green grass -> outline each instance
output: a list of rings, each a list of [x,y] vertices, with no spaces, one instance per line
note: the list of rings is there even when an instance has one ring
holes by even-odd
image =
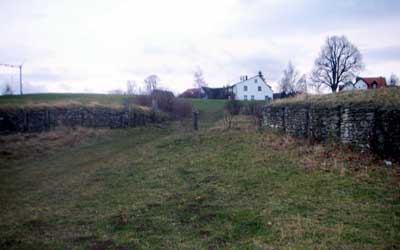
[[[375,89],[364,91],[344,91],[339,93],[318,95],[307,95],[309,96],[302,95],[298,97],[282,99],[279,99],[272,102],[272,105],[295,105],[300,104],[321,105],[330,107],[341,106],[358,106],[363,105],[374,106],[384,108],[400,108],[400,87],[392,87],[388,88]]]
[[[282,150],[281,145],[288,142],[279,135],[239,128],[228,131],[217,129],[204,129],[197,133],[183,132],[172,125],[164,128],[153,127],[111,131],[103,136],[97,136],[78,146],[66,147],[45,155],[33,153],[29,160],[22,157],[1,160],[0,166],[0,249],[393,249],[400,244],[400,226],[399,189],[385,169],[377,169],[367,181],[359,179],[350,174],[344,176],[338,172],[318,169],[306,170],[301,160],[305,153],[300,152],[298,144],[288,144],[288,150]],[[201,110],[208,105],[217,111],[221,107],[219,102],[208,103],[197,99],[194,104]]]
[[[201,125],[209,127],[210,126],[217,121],[223,118],[223,111],[226,100],[216,100],[194,99],[189,99],[193,102],[193,106],[199,113],[199,117]]]
[[[45,94],[27,94],[22,96],[18,95],[8,96],[0,96],[0,105],[10,105],[17,106],[21,105],[44,104],[53,104],[69,102],[75,102],[79,103],[84,104],[96,103],[104,105],[121,105],[123,100],[127,97],[123,95],[103,94],[80,94],[58,93],[47,93]]]

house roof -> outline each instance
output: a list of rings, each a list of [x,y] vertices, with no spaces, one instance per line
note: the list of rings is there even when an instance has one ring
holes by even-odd
[[[257,75],[249,78],[243,81],[243,80],[232,85],[230,86],[232,87],[236,85],[245,81],[247,81],[251,79],[257,78],[257,77],[261,78],[264,83],[272,90],[271,86],[265,81],[264,77],[261,77],[258,73]]]
[[[196,93],[200,92],[200,88],[190,88],[192,89],[188,89],[183,92],[184,93]]]
[[[377,88],[381,88],[386,86],[386,79],[383,77],[357,77],[356,82],[360,80],[363,80],[368,86],[368,88],[372,88],[372,84],[375,83],[377,84]]]
[[[224,87],[220,88],[218,88],[202,87],[201,89],[203,90],[209,99],[225,99],[228,95],[229,93],[228,88]]]

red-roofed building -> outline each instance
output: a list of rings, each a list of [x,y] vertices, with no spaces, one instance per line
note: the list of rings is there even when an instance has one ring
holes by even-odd
[[[383,88],[387,86],[386,81],[387,80],[383,77],[358,77],[357,76],[355,85],[358,86],[363,86],[364,84],[365,88],[363,89],[368,89]]]

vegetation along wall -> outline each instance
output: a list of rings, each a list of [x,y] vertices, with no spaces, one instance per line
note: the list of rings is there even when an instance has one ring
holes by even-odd
[[[151,110],[138,107],[130,108],[116,108],[97,105],[95,106],[69,105],[64,106],[44,106],[22,107],[0,107],[0,134],[6,134],[22,132],[37,132],[46,131],[59,126],[73,127],[77,126],[99,128],[122,128],[139,126],[143,126],[150,123],[157,123],[166,120],[166,116],[161,113],[151,111]]]
[[[284,103],[276,105],[269,105],[263,108],[263,126],[277,129],[291,135],[304,137],[323,142],[330,141],[351,144],[360,148],[366,148],[383,156],[400,159],[400,108],[377,107],[373,105],[367,104],[352,105],[348,104],[336,105],[328,105],[312,103],[298,103]]]

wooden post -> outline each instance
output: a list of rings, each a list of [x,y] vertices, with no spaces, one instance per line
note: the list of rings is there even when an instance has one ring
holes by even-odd
[[[198,129],[198,113],[195,109],[195,111],[193,111],[193,128],[196,132]]]

